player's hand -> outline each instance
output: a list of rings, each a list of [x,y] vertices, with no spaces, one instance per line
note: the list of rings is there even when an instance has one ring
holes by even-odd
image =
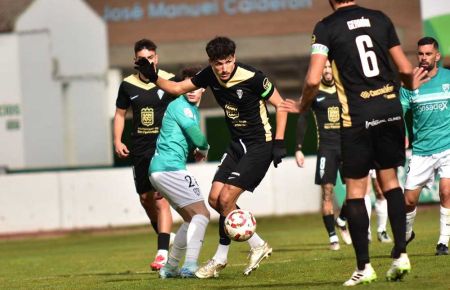
[[[154,63],[145,58],[139,58],[135,63],[135,69],[136,69],[146,78],[150,80],[150,82],[156,83],[155,82],[157,81],[158,77],[154,64]]]
[[[415,90],[419,88],[422,84],[427,82],[431,79],[428,75],[428,71],[421,67],[415,67],[413,71],[412,90]]]
[[[283,100],[277,107],[277,110],[282,112],[295,113],[299,113],[299,102],[291,99],[285,99],[287,100]]]
[[[198,148],[194,150],[194,157],[196,162],[200,162],[206,160],[208,152],[208,149],[204,150],[201,150]]]
[[[128,157],[130,152],[129,151],[126,145],[122,143],[119,143],[115,145],[115,152],[118,156],[120,158],[124,158]]]
[[[299,167],[303,168],[304,166],[304,159],[305,159],[304,155],[301,150],[297,150],[295,153],[295,156],[296,162],[298,166]]]
[[[287,154],[284,142],[284,140],[279,140],[275,139],[273,142],[272,155],[273,165],[274,163],[275,168],[277,168],[278,164],[282,162],[282,158],[286,157]]]

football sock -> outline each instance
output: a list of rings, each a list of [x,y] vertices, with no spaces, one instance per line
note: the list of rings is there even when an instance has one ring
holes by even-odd
[[[440,208],[440,235],[439,239],[438,244],[441,243],[447,246],[448,246],[450,235],[450,209],[442,206]]]
[[[252,236],[248,241],[249,244],[251,248],[259,247],[263,245],[264,245],[264,240],[262,240],[256,232],[252,235]]]
[[[222,245],[226,245],[224,246],[230,245],[231,241],[231,240],[227,235],[225,232],[225,216],[220,215],[219,220],[219,244]]]
[[[405,237],[406,231],[406,210],[403,192],[401,188],[397,187],[388,191],[384,193],[384,195],[387,201],[388,215],[394,238],[394,247],[393,258],[396,259],[400,257],[401,253],[406,253],[406,241]]]
[[[364,197],[365,206],[367,211],[369,220],[368,233],[368,237],[372,236],[371,235],[370,218],[371,220],[372,205],[370,195],[366,194]]]
[[[321,216],[323,217],[323,221],[329,237],[336,236],[336,234],[334,224],[334,216],[335,215],[331,214],[329,215]]]
[[[343,202],[340,213],[338,217],[338,219],[343,220],[341,221],[346,222],[347,219],[345,211],[346,207],[346,203],[344,200],[344,204]]]
[[[186,250],[186,256],[185,263],[194,262],[196,263],[203,243],[205,233],[209,220],[206,216],[199,214],[195,214],[192,218],[187,231],[186,242],[187,243]]]
[[[387,208],[387,200],[385,199],[376,199],[375,206],[375,210],[377,218],[377,232],[381,232],[386,231],[387,219],[388,219]]]
[[[369,256],[368,241],[368,232],[369,220],[363,197],[356,199],[347,199],[346,214],[348,221],[349,231],[353,242],[353,246],[356,254],[357,266],[359,270],[364,270],[366,264],[370,262]]]
[[[230,245],[225,245],[219,244],[216,252],[214,256],[213,257],[214,260],[219,263],[224,264],[227,262],[227,258]]]
[[[158,241],[157,246],[158,244],[158,250],[167,250],[169,249],[170,239],[170,233],[159,233],[158,236]]]
[[[406,235],[405,240],[409,240],[412,234],[413,228],[413,226],[415,219],[417,211],[417,208],[413,208],[415,209],[411,212],[406,213]]]
[[[158,222],[156,221],[151,221],[151,224],[155,232],[155,233],[159,233],[158,228]]]
[[[189,225],[189,223],[184,222],[180,227],[177,232],[171,250],[169,254],[168,263],[172,266],[177,267],[179,263],[179,262],[184,256],[186,249],[187,238],[187,233]]]

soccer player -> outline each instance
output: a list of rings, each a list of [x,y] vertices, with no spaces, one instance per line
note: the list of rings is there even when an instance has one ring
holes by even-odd
[[[148,167],[155,150],[156,142],[164,113],[173,97],[166,94],[147,79],[143,74],[138,72],[127,77],[121,82],[116,103],[116,110],[114,118],[114,142],[115,152],[119,158],[131,157],[133,166],[133,172],[136,190],[139,195],[141,204],[146,212],[155,231],[158,235],[158,249],[155,259],[150,265],[153,270],[158,270],[166,263],[171,235],[172,218],[168,202],[156,193],[148,178]],[[151,59],[157,66],[158,58],[156,51],[157,46],[151,40],[143,39],[136,42],[134,48],[134,61],[141,59]],[[132,107],[133,117],[131,139],[131,147],[129,148],[122,141],[127,109]],[[158,69],[158,74],[171,79],[174,75]]]
[[[436,249],[436,255],[448,255],[448,245],[450,234],[450,139],[448,134],[450,126],[450,110],[447,105],[450,97],[450,70],[439,66],[440,55],[438,42],[433,37],[424,37],[418,41],[417,56],[420,67],[427,71],[427,75],[430,80],[423,84],[416,90],[412,91],[405,88],[400,89],[401,101],[405,114],[407,110],[412,110],[414,139],[412,143],[412,155],[409,164],[405,186],[406,218],[406,240],[408,244],[414,238],[413,225],[416,214],[416,209],[421,190],[425,187],[430,187],[434,182],[436,172],[440,177],[439,185],[440,205],[440,234]]]
[[[191,147],[195,148],[196,160],[200,161],[206,158],[209,147],[205,137],[200,130],[200,117],[198,108],[204,88],[200,88],[179,97],[168,106],[163,119],[162,126],[156,145],[156,150],[149,169],[150,179],[152,183],[164,197],[168,199],[171,205],[182,217],[184,222],[177,231],[168,261],[158,274],[162,278],[172,278],[180,276],[184,278],[196,278],[195,273],[198,267],[197,261],[203,241],[210,214],[206,206],[198,185],[194,176],[186,170],[186,162]],[[182,79],[192,78],[201,68],[197,67],[189,67],[181,71]],[[179,263],[185,254],[185,260],[183,266],[178,270]]]
[[[402,110],[398,95],[398,86],[395,73],[389,62],[389,54],[398,69],[400,78],[410,89],[418,86],[412,77],[413,70],[401,47],[391,20],[382,12],[364,8],[356,5],[356,1],[346,0],[329,0],[334,13],[318,22],[314,29],[310,62],[300,101],[300,112],[306,111],[315,97],[327,58],[331,60],[339,99],[342,106],[341,146],[343,165],[343,174],[346,184],[346,215],[348,219],[349,229],[356,255],[357,269],[343,286],[352,286],[362,283],[370,283],[378,277],[370,263],[368,247],[368,233],[369,219],[364,202],[367,186],[367,176],[371,168],[375,168],[382,191],[388,203],[388,213],[395,241],[394,260],[386,275],[389,281],[400,279],[412,269],[406,252],[405,231],[405,203],[402,190],[399,184],[396,171],[397,167],[403,165],[405,160],[404,139],[404,128]],[[423,70],[419,70],[417,74],[423,74]]]
[[[180,94],[200,88],[210,87],[218,103],[224,111],[226,122],[232,138],[230,144],[214,177],[208,200],[210,205],[220,214],[219,225],[220,240],[216,255],[196,272],[197,277],[202,278],[217,277],[219,272],[227,265],[227,259],[230,241],[224,230],[224,220],[228,213],[237,208],[236,203],[239,197],[245,190],[252,191],[257,187],[266,173],[272,160],[276,168],[286,154],[284,143],[284,133],[288,113],[277,110],[276,115],[276,131],[274,137],[268,118],[267,101],[276,108],[283,100],[273,85],[263,73],[247,65],[237,62],[235,54],[236,46],[233,40],[226,37],[217,37],[208,42],[206,49],[210,65],[204,69],[192,78],[177,83],[156,75],[152,62],[141,60],[139,69],[161,88],[172,94]],[[272,248],[256,232],[248,241],[251,247],[248,264],[243,273],[248,275],[259,266],[260,262],[272,253]]]

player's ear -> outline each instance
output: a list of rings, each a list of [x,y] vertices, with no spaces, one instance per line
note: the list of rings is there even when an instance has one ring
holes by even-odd
[[[440,52],[437,52],[436,57],[436,62],[439,62],[441,58],[441,56]]]

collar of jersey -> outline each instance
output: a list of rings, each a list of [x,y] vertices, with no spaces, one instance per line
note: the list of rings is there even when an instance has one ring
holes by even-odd
[[[343,7],[337,9],[336,12],[339,11],[343,11],[352,9],[360,7],[358,5],[354,4],[355,5],[351,5]]]
[[[149,83],[146,82],[141,79],[138,73],[128,76],[123,80],[133,85],[145,90],[149,90],[157,86],[153,83],[149,82]],[[171,79],[174,75],[170,73],[158,69],[157,72],[158,76],[160,76],[166,79]]]

